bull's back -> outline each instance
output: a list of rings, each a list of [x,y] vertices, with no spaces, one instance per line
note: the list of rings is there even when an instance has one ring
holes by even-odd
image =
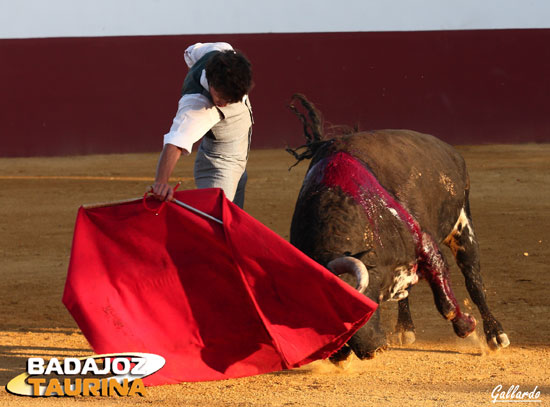
[[[378,130],[370,132],[364,132],[338,138],[314,157],[312,165],[321,158],[336,151],[345,151],[364,162],[382,185],[414,216],[424,229],[439,240],[443,240],[452,228],[458,217],[465,200],[465,192],[470,186],[464,160],[453,147],[432,136],[408,130]]]

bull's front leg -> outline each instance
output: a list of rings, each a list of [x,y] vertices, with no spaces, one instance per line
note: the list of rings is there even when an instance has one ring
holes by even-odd
[[[451,321],[455,332],[458,336],[463,338],[468,336],[475,330],[476,322],[474,318],[466,313],[462,313],[450,286],[449,269],[445,260],[438,246],[432,237],[426,233],[422,233],[422,238],[421,251],[419,254],[419,269],[423,277],[427,280],[431,287],[437,309],[445,319]]]
[[[399,338],[401,344],[405,345],[414,343],[416,339],[415,331],[415,327],[411,316],[409,304],[409,297],[407,297],[398,301],[398,316],[395,330]],[[407,288],[410,294],[411,287]]]

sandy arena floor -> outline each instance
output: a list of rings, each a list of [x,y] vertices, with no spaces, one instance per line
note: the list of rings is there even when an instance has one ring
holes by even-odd
[[[459,146],[468,164],[472,187],[471,199],[474,221],[481,247],[482,272],[493,312],[504,326],[511,340],[511,347],[498,352],[488,352],[480,331],[463,341],[454,336],[452,327],[437,314],[427,283],[421,281],[411,295],[412,312],[417,328],[417,343],[405,346],[394,345],[371,361],[351,360],[344,370],[321,360],[300,369],[218,382],[190,383],[149,388],[145,397],[123,398],[24,398],[8,394],[4,387],[10,379],[24,372],[27,357],[65,357],[91,355],[90,348],[61,302],[77,208],[82,204],[117,200],[141,196],[151,182],[158,154],[117,155],[53,158],[0,159],[0,308],[0,406],[133,405],[197,406],[391,406],[408,405],[431,406],[471,406],[492,405],[491,392],[499,384],[505,389],[518,384],[523,392],[539,387],[542,402],[529,404],[546,405],[550,399],[550,295],[550,237],[550,145],[525,145]],[[287,239],[295,201],[307,164],[303,163],[289,172],[293,159],[282,150],[258,150],[251,153],[246,209],[250,214]],[[193,188],[191,156],[180,163],[174,176],[185,181],[180,189]],[[470,308],[462,277],[452,261],[453,286],[456,296]],[[396,320],[396,306],[392,303],[383,305],[383,316],[389,337]],[[477,310],[471,310],[477,320],[481,320]]]

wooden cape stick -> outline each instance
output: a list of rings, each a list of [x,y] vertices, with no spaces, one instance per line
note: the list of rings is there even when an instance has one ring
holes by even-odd
[[[88,204],[83,205],[83,209],[91,209],[109,206],[120,204],[130,203],[144,199],[142,198],[133,198],[129,199],[102,203]],[[223,221],[212,216],[191,206],[180,201],[173,198],[171,202],[180,206],[218,223],[223,225]]]
[[[189,205],[182,202],[176,199],[172,199],[171,203],[172,202],[178,205],[196,213],[201,215],[218,223],[223,225],[223,221],[212,216]]]

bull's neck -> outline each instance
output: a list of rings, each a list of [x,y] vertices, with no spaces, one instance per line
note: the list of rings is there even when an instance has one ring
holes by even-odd
[[[363,162],[344,151],[338,151],[318,162],[310,171],[308,177],[314,177],[316,182],[330,188],[338,188],[362,207],[369,221],[373,222],[377,207],[382,207],[386,213],[390,213],[404,223],[410,231],[418,250],[421,243],[421,229],[418,223],[408,211],[380,184],[374,175]]]

